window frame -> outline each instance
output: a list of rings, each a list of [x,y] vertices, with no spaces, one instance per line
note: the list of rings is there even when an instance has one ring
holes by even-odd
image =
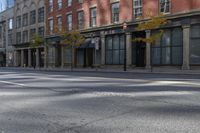
[[[143,15],[143,0],[133,0],[133,17],[134,19],[138,19],[139,17]],[[137,3],[140,3],[140,5],[135,5],[136,1],[141,1]],[[135,12],[139,9],[140,12],[138,13]],[[141,15],[138,15],[139,14]]]
[[[97,26],[97,7],[92,7],[92,8],[90,8],[90,27],[96,27]],[[95,16],[94,17],[92,11],[95,11]],[[94,22],[95,22],[95,24],[93,23],[93,20],[95,20]],[[94,24],[94,25],[93,24]]]
[[[163,39],[163,37],[162,37],[157,41],[159,41],[159,45],[151,45],[151,53],[153,53],[153,49],[160,49],[160,57],[159,62],[161,63],[157,64],[154,64],[153,61],[153,55],[151,54],[152,55],[151,64],[153,64],[155,66],[180,66],[183,64],[183,41],[182,39],[182,43],[181,45],[177,45],[173,44],[173,32],[176,28],[177,29],[181,30],[182,34],[181,36],[182,36],[183,39],[183,32],[182,28],[178,27],[173,27],[175,28],[165,29],[162,30],[168,30],[170,33],[170,45],[167,45],[162,43]],[[181,48],[182,54],[181,62],[182,62],[181,64],[177,64],[173,63],[173,48]],[[170,63],[166,63],[166,65],[163,61],[163,49],[166,49],[164,48],[169,48],[170,50]]]
[[[171,0],[159,0],[159,12],[165,14],[170,14],[171,12]],[[164,11],[165,10],[167,9],[165,9],[167,5],[168,7],[168,12]],[[164,4],[164,7],[162,7],[162,4]],[[162,8],[164,8],[163,11],[162,12]],[[165,2],[162,2],[163,1]]]
[[[105,64],[108,65],[122,65],[124,64],[124,60],[125,44],[125,35],[123,34],[117,34],[113,35],[110,35],[106,36],[105,41],[106,39],[105,54]],[[112,54],[116,51],[120,52],[119,53],[118,60],[119,63],[114,63],[114,54]],[[115,49],[114,46],[114,38],[117,37],[118,37],[119,41],[119,44],[118,49]],[[112,47],[111,49],[107,49],[107,44],[108,46],[107,39],[109,38],[113,39],[111,40],[112,42]],[[107,59],[106,57],[108,57],[108,52],[111,52],[112,58],[111,56],[112,60],[110,64],[109,62],[108,64]],[[121,44],[121,40],[123,37],[123,47],[120,46],[122,46]],[[123,61],[121,62],[121,55],[122,57],[123,57]],[[121,54],[122,50],[123,52],[122,56]]]
[[[66,15],[66,19],[67,27],[67,31],[69,31],[73,30],[73,17],[72,13],[70,13]],[[71,21],[69,21],[69,16],[71,19]]]
[[[111,22],[114,23],[119,23],[120,17],[120,3],[118,2],[113,2],[115,3],[111,3]],[[116,14],[116,11],[115,13],[113,9],[115,8],[113,7],[117,5],[118,7],[118,11]],[[117,19],[117,20],[114,19],[118,18]],[[116,16],[117,16],[117,17],[116,18]]]

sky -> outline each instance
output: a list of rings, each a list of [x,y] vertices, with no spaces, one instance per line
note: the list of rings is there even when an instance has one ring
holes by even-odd
[[[0,0],[0,11],[1,11],[5,10],[6,6],[6,0]]]
[[[10,6],[11,5],[13,5],[13,4],[15,0],[0,0],[0,12],[6,9],[6,7],[11,7]],[[6,4],[11,4],[9,6],[6,6],[8,5]]]

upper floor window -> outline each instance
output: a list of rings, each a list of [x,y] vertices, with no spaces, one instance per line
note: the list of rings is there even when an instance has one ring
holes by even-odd
[[[49,1],[48,5],[49,4],[48,10],[49,12],[53,12],[53,0],[49,0],[48,3]]]
[[[13,18],[9,18],[11,19],[8,19],[8,29],[11,30],[13,29]]]
[[[163,13],[169,13],[170,11],[170,0],[160,0],[160,12]]]
[[[58,25],[57,29],[58,27],[58,31],[62,31],[62,17],[60,16],[61,17],[57,17],[57,27]]]
[[[83,29],[84,25],[84,12],[83,11],[79,11],[78,14],[78,29]]]
[[[39,27],[38,29],[38,33],[40,37],[44,37],[44,27]]]
[[[72,0],[67,0],[67,6],[72,6]]]
[[[32,39],[36,33],[36,29],[34,28],[32,29],[30,29],[30,39]]]
[[[112,23],[120,22],[119,21],[119,3],[113,3],[112,6]]]
[[[16,28],[20,28],[21,26],[21,16],[17,16],[16,21]]]
[[[17,32],[16,35],[16,43],[19,44],[21,43],[21,32]]]
[[[83,0],[77,0],[79,4],[80,3],[83,3]]]
[[[72,30],[72,14],[68,14],[67,17],[67,29],[68,31]]]
[[[96,18],[97,20],[96,13],[97,11],[96,6],[95,8],[91,8],[90,11],[90,27],[95,27],[96,25]]]
[[[39,22],[44,22],[44,7],[42,7],[38,9],[38,22],[41,23]]]
[[[31,26],[33,24],[35,24],[36,20],[36,11],[34,10],[30,12],[30,22]]]
[[[24,13],[26,14],[23,14],[23,26],[27,26],[28,24],[28,13]]]
[[[28,42],[28,31],[26,30],[27,31],[23,31],[22,40],[23,38],[22,42],[24,43]]]
[[[54,27],[53,20],[54,19],[50,19],[48,20],[48,24],[49,28],[48,26],[49,32],[51,35],[53,32]]]
[[[133,0],[133,4],[134,2],[133,6],[133,10],[134,18],[138,18],[138,17],[142,16],[142,0]]]
[[[58,10],[62,9],[62,0],[57,0],[57,6]]]

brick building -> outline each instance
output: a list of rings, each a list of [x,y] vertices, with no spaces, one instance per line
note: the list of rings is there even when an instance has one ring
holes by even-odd
[[[92,67],[92,66],[97,65],[107,67],[117,66],[118,67],[123,66],[125,60],[127,65],[130,68],[138,67],[151,68],[151,65],[158,66],[168,66],[181,69],[191,69],[198,67],[200,64],[200,0],[45,0],[46,12],[46,40],[49,45],[48,54],[48,58],[47,58],[49,67],[67,67],[70,63],[70,50],[59,45],[59,38],[55,33],[55,29],[67,29],[65,30],[79,29],[86,39],[84,45],[74,51],[75,55],[74,61],[76,66]],[[147,44],[139,42],[135,43],[131,40],[135,37],[145,37],[156,32],[156,30],[150,31],[144,31],[138,32],[134,29],[140,20],[140,15],[144,16],[150,9],[155,16],[163,12],[170,21],[171,23],[162,28],[165,31],[161,39],[157,40],[154,45]],[[127,29],[123,31],[123,23],[127,22]]]
[[[43,67],[44,65],[44,48],[43,46],[35,47],[31,47],[30,42],[31,41],[34,34],[40,35],[40,36],[44,37],[45,29],[44,31],[45,25],[45,13],[44,0],[16,0],[13,11],[14,13],[14,39],[13,43],[14,49],[14,58],[15,56],[14,62],[14,66],[31,67]]]

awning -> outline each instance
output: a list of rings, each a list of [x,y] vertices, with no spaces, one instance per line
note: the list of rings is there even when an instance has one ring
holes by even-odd
[[[94,45],[98,45],[100,48],[100,41],[98,40],[94,42],[96,43],[92,43],[92,39],[91,38],[87,38],[85,41],[79,48],[95,48],[96,46]]]
[[[82,45],[78,48],[95,48],[95,44],[91,42],[93,41],[89,38],[85,40],[83,44],[80,44]]]

